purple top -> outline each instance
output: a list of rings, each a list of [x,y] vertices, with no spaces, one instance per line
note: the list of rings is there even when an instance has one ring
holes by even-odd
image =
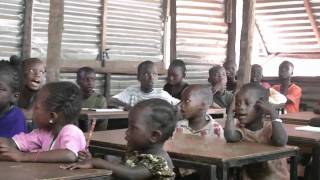
[[[18,134],[21,132],[27,132],[26,123],[26,121],[24,115],[22,111],[19,107],[15,106],[12,107],[12,108],[1,117],[0,118],[0,137],[5,137],[10,138],[17,134]]]
[[[18,148],[22,151],[27,152],[46,151],[58,149],[67,149],[73,152],[77,155],[80,150],[85,150],[86,146],[85,136],[81,130],[77,126],[70,124],[68,124],[61,129],[59,133],[54,140],[51,132],[43,129],[36,129],[29,133],[21,133],[16,135],[12,138],[15,142]]]

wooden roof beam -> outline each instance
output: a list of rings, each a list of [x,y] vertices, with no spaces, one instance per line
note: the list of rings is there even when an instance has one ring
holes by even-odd
[[[310,2],[309,0],[304,0],[304,6],[311,24],[313,32],[315,33],[315,36],[319,45],[320,45],[320,32],[317,25],[317,22],[314,15],[311,7]]]

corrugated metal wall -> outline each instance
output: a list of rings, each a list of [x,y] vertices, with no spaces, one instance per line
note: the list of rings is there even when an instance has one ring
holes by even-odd
[[[135,0],[107,0],[107,20],[106,35],[107,33],[106,48],[110,48],[109,54],[111,60],[142,60],[161,61],[163,58],[163,17],[162,0],[153,0],[149,1]]]
[[[22,47],[23,29],[24,15],[24,0],[0,0],[0,50],[0,59],[8,59],[12,55],[16,55],[20,56],[21,55]]]
[[[186,62],[188,71],[187,74],[187,78],[190,83],[207,83],[208,71],[212,64],[220,64],[225,61],[226,57],[228,34],[228,29],[227,25],[224,21],[224,1],[222,0],[203,1],[199,0],[194,1],[178,0],[176,2],[176,10],[177,14],[176,18],[177,36],[176,44],[177,54],[177,58],[184,60]]]

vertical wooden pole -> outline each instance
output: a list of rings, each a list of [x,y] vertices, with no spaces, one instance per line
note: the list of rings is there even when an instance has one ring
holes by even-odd
[[[236,64],[236,53],[235,49],[236,39],[236,6],[237,0],[227,0],[226,2],[228,6],[225,6],[229,8],[226,8],[226,21],[228,24],[228,36],[227,53],[226,62],[229,64]]]
[[[241,34],[240,47],[240,59],[238,72],[237,79],[237,89],[241,88],[243,84],[248,83],[250,82],[251,60],[252,56],[252,52],[253,38],[255,26],[255,6],[256,0],[243,0],[243,21]]]
[[[170,38],[171,36],[170,41],[170,61],[174,61],[172,60],[176,59],[176,0],[171,0],[170,10],[171,22],[171,29],[170,33],[171,31]]]
[[[60,69],[61,59],[61,46],[63,29],[64,19],[63,15],[64,13],[64,0],[50,0],[50,13],[49,17],[48,34],[48,40],[47,61],[47,80],[48,82],[57,81],[59,80]]]
[[[111,73],[108,73],[104,75],[105,79],[104,77],[104,95],[108,101],[108,99],[109,99],[111,95],[110,96],[111,92]]]
[[[24,23],[24,30],[22,48],[22,57],[23,59],[30,58],[31,56],[31,46],[32,28],[33,20],[32,16],[33,12],[33,4],[34,0],[25,0],[25,6]]]

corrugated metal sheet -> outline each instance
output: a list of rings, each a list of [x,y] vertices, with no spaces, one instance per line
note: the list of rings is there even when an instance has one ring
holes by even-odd
[[[23,33],[24,11],[24,0],[0,0],[0,55],[0,59],[8,59],[12,55],[16,55],[20,56],[21,55],[22,43]]]
[[[314,34],[304,6],[304,0],[257,0],[256,7],[256,21],[259,28],[268,51],[268,52],[273,53],[287,53],[298,52],[302,53],[307,52],[320,52],[320,45],[318,44]],[[318,0],[310,0],[314,16],[316,17],[319,27],[320,25],[320,4]]]
[[[107,14],[106,47],[110,48],[109,55],[111,60],[142,60],[161,61],[163,58],[163,17],[162,0],[107,0]]]
[[[33,26],[32,33],[31,48],[32,48],[31,52],[31,56],[33,57],[37,57],[42,59],[46,59],[47,57],[47,53],[48,33],[48,28],[49,14],[50,0],[34,0],[33,9]]]
[[[99,50],[100,39],[101,11],[101,0],[80,0],[82,1],[74,0],[64,0],[64,28],[62,38],[62,59],[67,60],[95,60],[98,54]]]
[[[199,0],[190,1],[182,0],[177,0],[176,3],[176,23],[177,31],[176,40],[177,58],[184,60],[187,65],[187,79],[189,83],[200,83],[202,84],[207,83],[208,71],[212,64],[220,64],[225,61],[226,57],[227,43],[228,38],[227,25],[224,21],[224,0],[218,0],[207,1]]]

